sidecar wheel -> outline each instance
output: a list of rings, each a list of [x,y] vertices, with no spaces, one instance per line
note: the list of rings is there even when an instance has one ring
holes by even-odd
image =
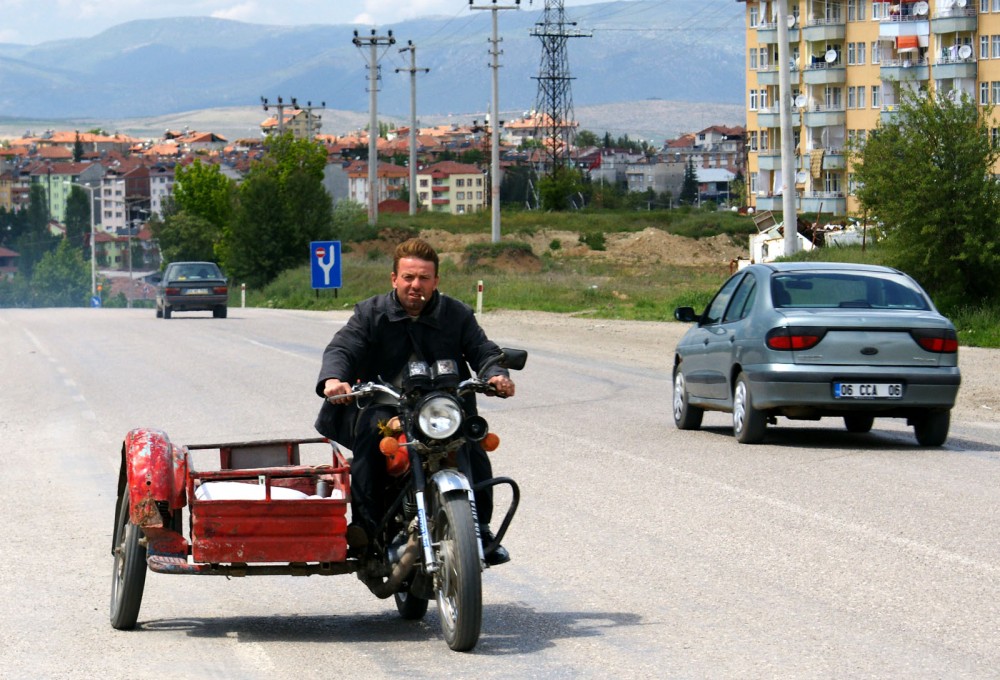
[[[146,558],[146,548],[140,544],[141,529],[130,521],[129,512],[130,501],[127,489],[119,504],[115,525],[114,564],[110,609],[110,619],[112,627],[119,630],[129,630],[134,628],[137,621],[143,593],[147,567]]]
[[[394,595],[396,606],[401,617],[406,620],[419,620],[423,618],[427,612],[429,601],[406,592],[399,592]]]
[[[468,651],[478,643],[482,614],[481,568],[474,521],[468,499],[465,495],[452,495],[442,499],[434,514],[432,535],[439,563],[439,570],[435,578],[435,588],[442,629],[446,642],[453,651]]]

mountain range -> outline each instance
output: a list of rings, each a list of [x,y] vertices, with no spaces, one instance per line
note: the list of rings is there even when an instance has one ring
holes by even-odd
[[[195,117],[195,112],[219,112],[215,118],[204,113],[191,128],[245,136],[265,117],[260,98],[324,105],[323,132],[342,133],[367,124],[369,47],[352,43],[356,29],[364,40],[373,31],[349,25],[269,26],[201,17],[132,21],[114,27],[92,37],[27,45],[0,44],[0,129],[24,131],[25,126],[71,121],[85,126],[93,122],[132,133],[145,126],[168,126],[171,119]],[[703,0],[641,1],[587,5],[565,11],[566,31],[580,36],[565,39],[572,103],[582,129],[636,137],[666,137],[714,124],[743,124],[744,50],[743,6],[738,2],[710,3]],[[430,70],[416,75],[419,124],[436,124],[461,116],[462,123],[489,110],[491,94],[491,11],[470,11],[455,17],[429,17],[378,27],[377,36],[393,36],[396,44],[377,47],[380,68],[378,109],[381,120],[408,122],[410,99],[410,54],[402,50],[412,41],[418,68]],[[543,73],[542,40],[532,33],[542,28],[543,12],[539,9],[498,12],[501,118],[520,115],[536,107],[539,78]],[[232,129],[217,125],[220,119],[232,120]]]

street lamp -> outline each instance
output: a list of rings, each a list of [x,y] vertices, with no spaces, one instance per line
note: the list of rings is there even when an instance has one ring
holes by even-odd
[[[94,198],[93,191],[98,187],[94,187],[74,182],[66,182],[65,184],[78,187],[85,190],[89,193],[90,203],[90,239],[91,261],[91,269],[92,297],[96,297],[96,260],[95,231]]]

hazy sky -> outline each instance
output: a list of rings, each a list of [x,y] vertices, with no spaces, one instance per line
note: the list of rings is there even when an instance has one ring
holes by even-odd
[[[0,43],[36,44],[48,41],[93,36],[114,25],[138,19],[196,16],[207,16],[263,24],[290,25],[321,24],[358,24],[377,27],[417,17],[434,16],[452,17],[466,15],[470,12],[468,0],[283,0],[279,3],[272,0],[0,0]],[[521,0],[521,8],[525,10],[543,10],[545,5],[544,0]],[[608,0],[564,0],[564,7],[568,8]],[[475,0],[475,6],[492,5],[492,0]],[[499,6],[514,6],[514,0],[498,0]]]

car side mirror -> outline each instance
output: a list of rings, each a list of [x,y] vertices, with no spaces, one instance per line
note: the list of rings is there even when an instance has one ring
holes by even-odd
[[[693,322],[698,320],[698,316],[692,307],[679,307],[675,309],[674,314],[675,319],[682,322]]]

